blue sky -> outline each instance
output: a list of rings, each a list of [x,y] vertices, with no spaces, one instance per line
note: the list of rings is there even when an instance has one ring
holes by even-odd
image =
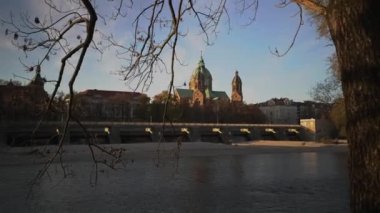
[[[246,17],[240,17],[237,13],[231,12],[231,31],[228,30],[223,20],[217,37],[213,39],[213,45],[207,46],[203,41],[204,37],[199,34],[200,29],[195,27],[193,22],[189,22],[180,29],[188,34],[180,40],[177,52],[186,66],[176,65],[176,72],[175,85],[181,85],[189,81],[191,74],[197,64],[202,51],[206,66],[210,71],[213,77],[213,90],[225,90],[229,96],[231,92],[231,81],[237,69],[243,82],[243,92],[244,100],[248,103],[255,103],[262,102],[274,97],[287,97],[297,101],[310,100],[309,91],[317,82],[325,78],[328,66],[327,57],[332,53],[333,49],[325,39],[319,39],[307,16],[293,48],[286,56],[280,58],[271,54],[269,49],[277,47],[279,51],[285,50],[290,43],[298,23],[298,18],[293,16],[298,9],[294,6],[283,9],[275,8],[277,0],[260,1],[256,22],[248,26],[243,26],[246,21]],[[104,54],[100,62],[98,53],[90,52],[86,57],[75,86],[75,91],[82,91],[86,89],[96,89],[130,91],[135,87],[126,84],[121,77],[112,73],[123,63],[115,57],[114,52],[110,50]],[[1,26],[0,41],[0,61],[1,65],[0,78],[7,80],[12,79],[25,81],[21,79],[14,78],[13,74],[31,78],[34,74],[25,72],[25,68],[19,63],[19,58],[27,62],[32,62],[38,60],[38,54],[26,58],[22,51],[16,49],[4,35],[5,26]],[[30,14],[40,13],[42,9],[37,0],[16,0],[1,9],[1,18],[7,18],[8,11],[12,9],[15,14],[21,8],[28,8]],[[113,32],[117,37],[125,42],[130,38],[131,26],[124,19],[117,22],[108,24],[106,29]],[[145,91],[150,97],[167,88],[170,76],[166,73],[156,72],[154,80],[148,91]],[[59,60],[52,59],[42,66],[42,75],[49,79],[56,78],[59,68]],[[71,72],[67,72],[61,91],[67,91],[67,77]],[[53,88],[53,84],[46,84],[45,89],[50,92]],[[28,4],[28,7],[19,7],[20,4]],[[169,55],[168,53],[164,53],[164,57]]]

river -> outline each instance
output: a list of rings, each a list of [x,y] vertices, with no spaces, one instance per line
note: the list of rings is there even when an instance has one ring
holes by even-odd
[[[66,146],[63,161],[69,177],[64,178],[59,162],[54,163],[47,174],[39,182],[31,187],[31,181],[46,159],[38,154],[30,154],[31,148],[3,148],[0,154],[0,212],[349,212],[349,188],[347,168],[347,146],[331,146],[311,148],[301,147],[237,147],[220,144],[202,143],[187,143],[182,145],[178,158],[174,157],[177,151],[175,143],[161,145],[159,159],[156,150],[158,144],[137,144],[119,145],[126,149],[122,163],[115,171],[100,165],[98,172],[98,178],[95,185],[94,166],[86,146]],[[55,147],[51,146],[47,148],[51,154]],[[31,189],[30,197],[26,196]],[[105,157],[98,154],[99,159]]]

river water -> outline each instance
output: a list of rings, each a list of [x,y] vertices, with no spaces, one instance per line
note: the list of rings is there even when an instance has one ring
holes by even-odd
[[[347,164],[347,154],[346,147],[297,148],[257,147],[236,147],[218,144],[194,143],[183,145],[178,159],[174,158],[176,152],[175,143],[162,148],[159,159],[155,150],[156,144],[132,145],[123,145],[127,149],[123,163],[118,170],[113,170],[99,166],[97,183],[93,184],[95,179],[93,163],[85,146],[72,146],[67,149],[63,159],[69,176],[65,179],[58,163],[53,164],[47,175],[31,188],[30,182],[46,158],[33,154],[25,154],[29,148],[8,149],[0,153],[0,212],[349,212],[349,206]],[[31,189],[30,197],[25,197]]]

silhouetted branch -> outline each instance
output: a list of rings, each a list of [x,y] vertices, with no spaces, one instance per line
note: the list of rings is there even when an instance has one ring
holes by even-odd
[[[246,26],[250,25],[256,20],[259,4],[259,0],[253,0],[250,2],[249,2],[246,0],[240,0],[237,4],[241,6],[239,10],[240,10],[240,15],[247,14],[245,13],[249,13],[253,14],[249,17],[248,18],[248,22],[245,24],[243,25]],[[226,9],[225,13],[228,15],[228,11]],[[251,10],[253,11],[250,11]]]
[[[296,39],[298,35],[302,25],[303,25],[303,13],[301,5],[297,3],[297,5],[299,9],[298,16],[299,14],[299,21],[296,32],[295,33],[290,44],[287,49],[283,52],[279,52],[277,48],[274,49],[274,51],[270,49],[271,54],[272,54],[278,57],[282,57],[286,55],[292,48],[294,45],[296,41]],[[281,7],[286,7],[289,3],[285,1],[284,1],[278,6]]]

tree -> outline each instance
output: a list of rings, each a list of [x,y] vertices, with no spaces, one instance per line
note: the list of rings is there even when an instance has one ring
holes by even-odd
[[[308,9],[314,12],[325,19],[333,42],[336,50],[341,78],[347,118],[347,136],[349,144],[349,168],[351,188],[351,208],[353,212],[376,212],[380,211],[380,175],[380,133],[379,129],[380,123],[380,52],[380,39],[378,35],[380,31],[379,23],[380,19],[377,9],[379,5],[378,1],[372,0],[331,0],[326,4],[320,1],[306,0],[294,0],[294,2],[301,4]]]
[[[380,18],[376,10],[380,5],[377,1],[332,1],[330,4],[332,9],[328,10],[329,27],[336,49],[342,74],[341,75],[347,115],[347,133],[350,149],[351,204],[351,208],[355,211],[360,212],[375,212],[380,210],[380,198],[378,195],[380,191],[380,133],[379,129],[380,125],[380,74],[380,38],[378,38]]]
[[[339,73],[331,68],[328,71],[328,76],[322,82],[318,82],[315,87],[312,88],[311,92],[310,92],[313,99],[318,102],[329,104],[333,103],[338,99],[342,98],[343,96],[341,88],[341,81],[337,75],[339,75]],[[334,66],[329,66],[332,67]]]
[[[110,151],[96,144],[96,137],[91,135],[78,119],[73,114],[75,100],[74,93],[74,86],[76,78],[81,69],[87,51],[90,46],[100,51],[97,46],[93,41],[98,15],[95,10],[94,4],[91,0],[68,1],[69,7],[63,8],[61,2],[52,0],[46,0],[42,2],[50,8],[48,14],[41,19],[37,16],[31,19],[27,14],[21,15],[19,22],[16,21],[11,13],[9,20],[1,20],[3,25],[4,24],[10,27],[5,30],[5,35],[12,35],[12,43],[26,53],[31,52],[35,52],[41,49],[43,50],[41,59],[36,65],[26,66],[28,71],[32,71],[46,61],[50,60],[50,57],[58,55],[60,57],[60,67],[58,76],[55,87],[48,103],[46,112],[52,109],[55,98],[62,81],[63,73],[67,72],[67,64],[73,69],[68,85],[70,98],[68,103],[67,112],[62,134],[60,136],[57,150],[38,173],[34,181],[38,181],[46,172],[55,159],[63,154],[63,145],[69,126],[69,121],[74,120],[81,126],[87,137],[87,141],[97,170],[99,163],[105,162],[97,160],[94,154],[93,148],[98,149],[107,154],[115,160],[120,159],[120,154],[116,155]],[[75,29],[83,30],[84,36],[76,34]],[[44,117],[43,115],[35,130],[38,128]],[[104,163],[114,168],[114,163]],[[63,170],[66,175],[64,166],[62,165]],[[115,16],[121,15],[117,12]],[[72,59],[75,63],[69,60]]]
[[[20,81],[14,80],[7,81],[7,80],[0,79],[0,85],[6,85],[10,83],[11,83],[16,86],[21,86],[22,84]]]
[[[342,90],[339,67],[337,60],[336,54],[333,54],[329,59],[330,67],[329,65],[328,75],[323,82],[318,82],[316,86],[312,88],[310,93],[313,99],[318,102],[325,104],[332,107],[328,107],[328,112],[325,114],[328,114],[329,118],[334,124],[336,131],[333,135],[336,137],[341,137],[346,138],[346,121],[344,100]]]
[[[165,103],[165,102],[169,97],[168,91],[165,90],[158,94],[154,96],[152,102],[157,104],[161,104]],[[174,96],[172,95],[170,95],[170,99],[172,104],[175,104],[176,103],[174,99]]]
[[[300,9],[300,25],[296,32],[297,35],[302,24],[302,7],[315,14],[315,18],[323,20],[318,27],[321,31],[325,30],[331,37],[335,47],[341,73],[342,84],[347,116],[347,134],[350,152],[349,157],[349,166],[351,182],[351,206],[353,212],[376,212],[380,211],[380,152],[380,82],[380,36],[380,17],[378,13],[379,3],[374,0],[280,0],[280,5],[285,6],[291,3],[296,3]],[[209,33],[215,33],[220,20],[223,15],[228,16],[227,0],[222,0],[203,5],[191,0],[172,1],[156,0],[143,7],[133,19],[135,27],[133,41],[127,45],[120,44],[111,36],[105,36],[105,40],[110,44],[120,49],[118,57],[125,57],[127,64],[119,72],[128,80],[137,79],[138,85],[148,85],[153,79],[154,70],[158,68],[166,69],[166,65],[160,57],[165,49],[169,49],[170,57],[170,65],[167,70],[171,73],[170,86],[167,94],[172,94],[175,73],[174,64],[180,62],[176,53],[177,40],[186,35],[181,32],[180,26],[186,19],[194,18],[205,36],[205,42],[210,43]],[[85,27],[85,40],[81,36],[77,37],[80,43],[72,48],[68,48],[61,60],[62,64],[58,81],[52,97],[53,99],[60,84],[62,75],[68,59],[78,52],[79,56],[69,85],[71,97],[65,130],[71,117],[70,111],[73,98],[73,85],[82,65],[83,59],[93,39],[97,18],[102,16],[96,13],[93,0],[69,1],[78,6],[68,11],[61,11],[52,0],[44,0],[52,9],[63,14],[60,19],[51,22],[42,26],[40,20],[37,16],[33,22],[25,21],[30,30],[28,34],[23,34],[24,30],[16,27],[11,31],[7,30],[6,34],[11,32],[14,40],[24,37],[25,43],[18,46],[25,51],[33,50],[39,47],[45,47],[49,53],[60,45],[69,43],[64,38],[67,32],[75,26]],[[253,8],[254,14],[249,20],[254,20],[259,0],[252,0],[251,2],[239,1],[244,11]],[[48,35],[43,41],[29,43],[30,33]],[[277,49],[272,53],[279,56],[286,54],[295,42],[295,36],[288,49],[283,53],[279,53]],[[115,17],[122,15],[120,7],[116,7]],[[57,23],[69,23],[60,28],[55,28]],[[43,58],[47,60],[49,54],[45,54]],[[11,21],[10,26],[16,26]],[[168,97],[165,106],[170,101]],[[61,146],[64,139],[60,139]]]

